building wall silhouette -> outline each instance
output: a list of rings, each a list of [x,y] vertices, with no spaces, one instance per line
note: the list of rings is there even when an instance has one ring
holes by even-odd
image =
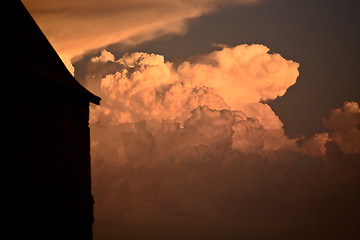
[[[92,239],[93,209],[93,198],[91,193],[90,140],[88,123],[89,117],[89,102],[99,104],[100,98],[92,94],[80,85],[67,70],[55,51],[20,1],[14,0],[7,2],[1,9],[1,29],[4,46],[1,65],[2,99],[4,115],[3,130],[4,157],[2,161],[1,178],[1,208],[3,224],[2,239]]]

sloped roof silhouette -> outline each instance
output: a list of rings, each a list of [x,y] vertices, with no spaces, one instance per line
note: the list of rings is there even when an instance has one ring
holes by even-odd
[[[50,81],[54,81],[59,84],[67,88],[72,90],[92,103],[99,104],[100,98],[88,91],[80,84],[76,80],[67,69],[56,52],[20,0],[12,0],[6,2],[0,9],[1,29],[3,53],[2,58],[10,62],[21,66],[37,73],[45,77]]]

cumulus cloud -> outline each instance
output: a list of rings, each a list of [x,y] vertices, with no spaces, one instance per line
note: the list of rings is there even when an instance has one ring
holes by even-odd
[[[243,4],[251,4],[259,0],[202,0],[192,1],[174,0],[170,1],[164,0],[133,0],[129,1],[107,0],[70,1],[52,0],[23,0],[24,4],[40,26],[63,60],[70,67],[70,59],[76,56],[83,54],[87,51],[95,49],[119,42],[128,45],[132,45],[157,38],[167,34],[183,34],[186,30],[186,21],[215,11],[220,7],[228,5]]]
[[[95,201],[95,212],[94,239],[157,239],[161,238],[182,239],[337,239],[341,238],[354,239],[359,235],[360,223],[358,219],[360,197],[357,190],[360,186],[360,158],[358,153],[359,127],[359,106],[353,102],[345,103],[342,109],[333,110],[324,122],[328,132],[320,133],[309,139],[296,138],[290,139],[284,133],[280,119],[263,100],[275,98],[284,94],[287,88],[294,84],[298,75],[298,64],[283,58],[278,54],[269,54],[267,47],[260,45],[240,45],[233,48],[226,46],[221,50],[191,58],[176,67],[160,55],[136,52],[124,55],[118,60],[110,53],[104,50],[101,55],[90,60],[85,81],[88,88],[102,97],[102,106],[92,106],[90,119],[91,135],[93,190]]]
[[[345,102],[342,107],[343,108],[333,109],[330,114],[328,118],[323,118],[323,124],[327,131],[327,132],[315,134],[311,139],[309,139],[302,143],[304,150],[309,154],[313,154],[317,155],[319,151],[324,155],[326,151],[326,146],[327,142],[333,141],[342,153],[349,154],[360,154],[360,111],[359,104],[355,102]]]
[[[206,81],[207,85],[217,90],[221,96],[224,96],[226,102],[235,109],[240,107],[247,103],[259,102],[261,100],[275,99],[278,96],[284,95],[288,87],[294,84],[299,74],[297,70],[299,65],[293,61],[289,61],[283,58],[278,54],[266,54],[270,50],[262,45],[240,45],[234,48],[225,47],[221,51],[217,51],[201,57],[207,59],[211,64],[201,64],[203,63],[191,64],[186,62],[180,66],[179,71],[183,74],[185,78],[195,79],[198,81]]]
[[[324,126],[328,129],[329,133],[329,139],[335,140],[339,145],[342,152],[351,154],[360,154],[360,111],[359,104],[355,102],[345,102],[341,109],[334,109],[331,113],[329,117],[323,120]]]
[[[266,128],[280,129],[283,125],[267,104],[258,104],[262,100],[274,99],[285,94],[287,88],[294,84],[299,74],[298,69],[299,65],[295,62],[286,60],[278,54],[268,54],[269,49],[262,45],[247,45],[243,44],[232,48],[227,47],[199,57],[193,57],[181,64],[175,69],[171,62],[164,62],[164,57],[160,55],[143,53],[139,52],[125,55],[114,63],[112,55],[104,50],[100,57],[96,57],[90,60],[94,63],[101,62],[105,59],[107,64],[113,63],[118,66],[118,71],[108,75],[100,81],[95,80],[100,85],[92,89],[100,95],[110,96],[116,101],[124,101],[120,105],[134,108],[142,114],[149,114],[158,119],[166,114],[165,118],[178,119],[183,120],[189,116],[189,112],[199,105],[206,105],[214,109],[230,109],[246,111],[251,116],[256,116]],[[141,106],[133,106],[125,101],[135,104],[140,101],[131,101],[131,97],[141,98]],[[150,107],[146,104],[152,104],[156,109]],[[104,57],[109,55],[111,59]],[[92,80],[88,79],[88,85]]]

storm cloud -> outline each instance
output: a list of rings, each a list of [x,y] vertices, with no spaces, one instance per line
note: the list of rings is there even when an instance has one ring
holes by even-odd
[[[118,59],[105,50],[88,62],[88,73],[84,81],[89,89],[102,97],[102,106],[92,106],[90,119],[91,135],[93,190],[95,201],[94,239],[157,239],[161,238],[182,239],[320,239],[356,239],[359,235],[360,194],[359,107],[356,102],[346,102],[342,108],[333,110],[323,122],[327,132],[319,133],[308,139],[300,137],[290,138],[285,135],[281,121],[265,101],[284,95],[287,89],[296,82],[299,64],[275,54],[268,53],[269,49],[262,45],[239,45],[199,56],[192,57],[177,66],[164,60],[164,56],[138,52],[126,54]]]

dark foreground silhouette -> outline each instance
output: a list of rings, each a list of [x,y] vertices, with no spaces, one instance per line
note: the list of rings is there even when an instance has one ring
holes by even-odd
[[[3,86],[2,91],[2,103],[5,121],[2,127],[5,156],[1,162],[1,213],[4,229],[1,233],[0,238],[6,239],[92,239],[93,209],[93,198],[91,192],[90,159],[89,129],[88,125],[89,111],[89,102],[99,104],[100,98],[90,93],[77,82],[68,71],[50,44],[23,5],[19,0],[7,1],[1,9],[1,31],[3,46],[1,80]]]

